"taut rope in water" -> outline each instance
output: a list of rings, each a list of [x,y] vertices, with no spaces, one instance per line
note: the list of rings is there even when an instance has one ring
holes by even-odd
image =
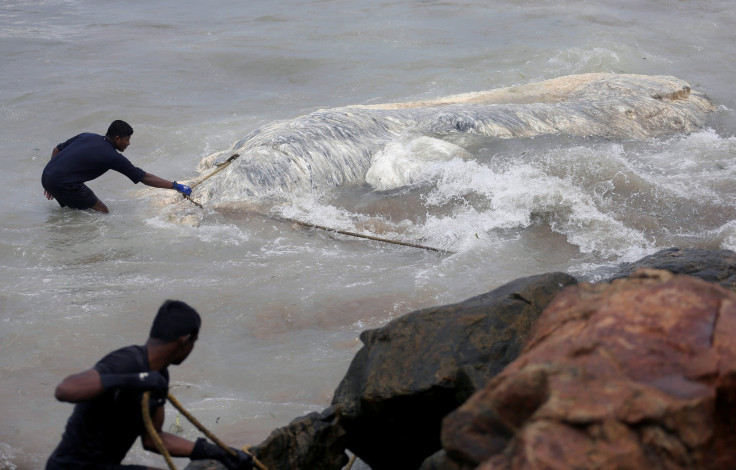
[[[423,245],[384,238],[337,229],[284,217],[275,216],[271,215],[272,218],[301,225],[306,227],[313,228],[349,236],[387,243],[405,246],[443,253],[448,253],[449,251]],[[191,185],[190,188],[193,189],[197,186],[216,174],[221,171],[239,157],[239,154],[233,154],[225,161],[216,165],[218,168],[199,181]],[[203,205],[189,196],[183,195],[188,200],[202,209]]]
[[[164,458],[169,466],[170,470],[177,470],[166,447],[165,447],[161,438],[153,425],[148,406],[150,395],[150,391],[146,391],[143,395],[141,404],[144,423],[147,431],[154,441],[157,449]],[[194,425],[213,442],[234,457],[237,455],[234,450],[225,444],[220,440],[198,421],[194,416],[189,413],[173,395],[169,393],[166,398]],[[247,447],[243,445],[243,451],[251,456],[256,467],[262,470],[268,470],[254,455],[252,455]]]
[[[305,222],[290,218],[277,216],[270,216],[275,219],[293,223],[307,227],[314,228],[326,231],[370,240],[416,248],[443,253],[448,253],[448,251],[433,247],[407,242],[400,241],[363,234],[328,227],[316,224]]]

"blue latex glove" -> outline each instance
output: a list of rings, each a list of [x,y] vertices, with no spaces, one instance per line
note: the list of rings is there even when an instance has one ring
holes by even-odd
[[[192,191],[191,192],[191,188],[185,185],[180,184],[175,181],[173,181],[173,189],[187,196],[190,196]]]

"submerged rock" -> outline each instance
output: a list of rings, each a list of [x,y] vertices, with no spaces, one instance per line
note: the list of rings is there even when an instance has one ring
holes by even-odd
[[[644,270],[629,278],[601,284],[582,284],[563,290],[542,313],[520,357],[444,420],[442,432],[445,464],[433,462],[433,468],[525,469],[574,468],[731,469],[736,461],[736,431],[732,424],[736,402],[736,294],[712,283],[664,271]]]

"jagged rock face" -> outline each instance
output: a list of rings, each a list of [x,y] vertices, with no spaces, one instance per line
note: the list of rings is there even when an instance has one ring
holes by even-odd
[[[457,407],[517,357],[533,324],[542,310],[564,286],[575,284],[577,280],[565,274],[555,273],[516,280],[491,292],[457,304],[420,310],[406,315],[381,328],[364,332],[361,336],[364,346],[357,354],[333,398],[333,405],[340,410],[342,425],[347,433],[347,447],[375,470],[418,468],[424,459],[440,449],[440,426],[442,418]]]
[[[520,357],[443,421],[442,438],[447,462],[430,468],[528,469],[731,469],[736,461],[736,429],[733,425],[736,404],[736,294],[710,282],[662,271],[644,270],[629,278],[601,284],[581,284],[562,291],[541,315]]]

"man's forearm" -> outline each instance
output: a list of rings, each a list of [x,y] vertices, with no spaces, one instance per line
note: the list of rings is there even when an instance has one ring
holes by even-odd
[[[142,183],[152,187],[167,189],[173,189],[173,182],[161,178],[155,175],[148,173],[141,179]]]
[[[156,408],[151,417],[153,426],[170,455],[176,457],[190,457],[195,443],[171,433],[165,432],[162,429],[164,422],[165,414],[163,405]],[[142,445],[145,449],[153,452],[160,453],[157,447],[153,437],[149,434],[148,429],[144,429],[141,436]]]
[[[160,436],[164,446],[172,457],[189,457],[191,454],[195,443],[171,433],[161,431]],[[158,449],[153,444],[154,448],[148,449],[158,453]]]

